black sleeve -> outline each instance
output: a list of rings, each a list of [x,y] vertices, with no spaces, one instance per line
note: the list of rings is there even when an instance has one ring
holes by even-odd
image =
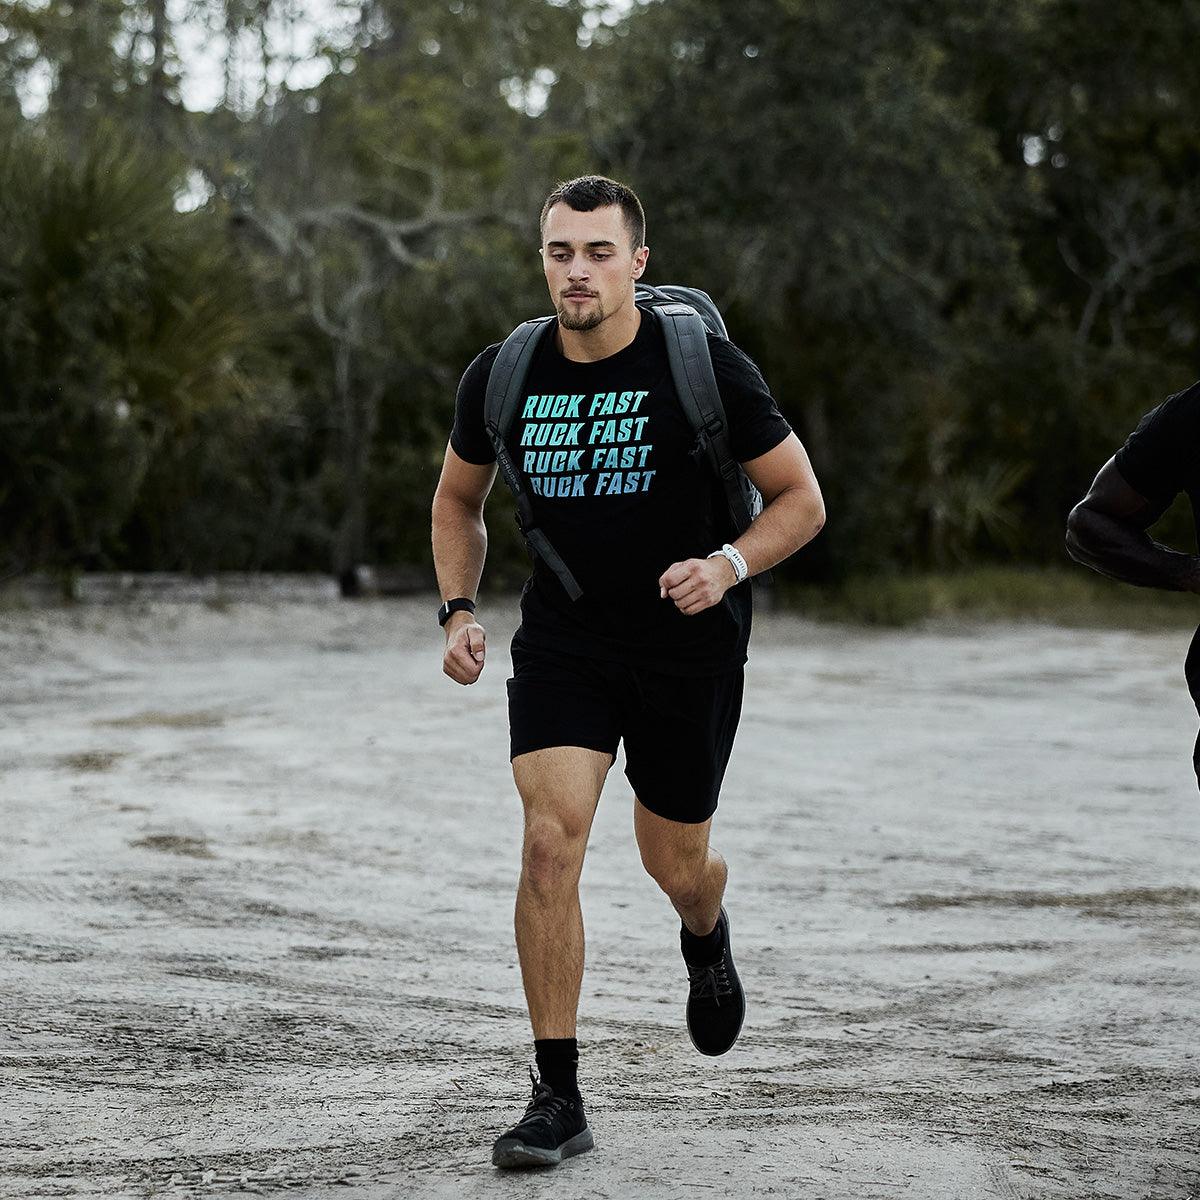
[[[1200,451],[1200,382],[1185,390],[1169,397],[1160,405],[1144,416],[1115,456],[1117,468],[1131,487],[1149,499],[1167,499],[1185,489],[1197,476],[1197,455]]]
[[[753,460],[778,446],[791,433],[791,427],[779,410],[758,368],[748,356],[731,343],[723,339],[710,337],[709,344],[714,370],[729,423],[731,447],[736,460],[743,463]]]
[[[451,447],[458,456],[466,462],[477,465],[485,465],[495,461],[495,453],[485,427],[483,415],[486,386],[491,367],[499,350],[498,343],[481,352],[468,367],[461,378],[456,397],[454,422],[450,438]]]

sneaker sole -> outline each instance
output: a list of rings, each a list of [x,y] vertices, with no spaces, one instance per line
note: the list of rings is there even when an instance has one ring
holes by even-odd
[[[557,1165],[564,1159],[583,1153],[594,1147],[594,1138],[590,1129],[585,1129],[555,1149],[533,1147],[514,1139],[502,1139],[494,1146],[492,1160],[493,1166],[509,1169],[531,1168]]]

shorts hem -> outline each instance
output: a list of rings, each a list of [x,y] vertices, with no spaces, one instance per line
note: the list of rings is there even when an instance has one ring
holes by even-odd
[[[579,742],[567,742],[556,740],[552,740],[547,742],[519,748],[510,745],[509,759],[510,763],[518,757],[545,750],[564,749],[579,749],[608,755],[610,759],[610,766],[616,759],[616,751],[609,745],[590,745]]]
[[[660,811],[655,807],[643,800],[634,788],[634,795],[636,803],[653,815],[663,820],[682,825],[700,825],[710,820],[717,812],[719,805],[715,802],[704,816],[680,816],[678,811],[669,813]]]

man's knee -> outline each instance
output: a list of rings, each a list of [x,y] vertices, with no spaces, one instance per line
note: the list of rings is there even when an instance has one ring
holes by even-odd
[[[525,828],[522,861],[522,878],[525,885],[539,892],[551,892],[565,886],[574,886],[580,873],[592,821],[611,758],[607,755],[572,747],[531,752],[513,760],[514,778],[521,796],[525,814]]]
[[[580,822],[547,815],[526,821],[522,859],[522,875],[527,884],[539,892],[549,892],[564,886],[574,886],[581,872],[588,834],[588,827]]]
[[[643,847],[642,860],[644,868],[665,894],[675,903],[686,905],[696,902],[704,892],[709,855],[707,848],[700,852],[666,848],[661,846],[653,849]]]

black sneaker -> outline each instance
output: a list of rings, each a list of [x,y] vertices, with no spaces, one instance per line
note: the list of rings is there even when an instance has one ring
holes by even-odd
[[[721,935],[722,949],[720,957],[714,962],[699,964],[688,961],[686,949],[684,953],[690,984],[686,1011],[688,1032],[697,1050],[705,1055],[716,1056],[726,1053],[737,1040],[745,1016],[745,995],[734,964],[730,946],[728,916],[722,907],[716,929]]]
[[[526,1168],[558,1164],[564,1159],[592,1149],[594,1142],[581,1102],[556,1096],[549,1086],[539,1081],[531,1069],[530,1075],[533,1086],[532,1098],[520,1123],[500,1137],[493,1146],[492,1165],[503,1168]]]

